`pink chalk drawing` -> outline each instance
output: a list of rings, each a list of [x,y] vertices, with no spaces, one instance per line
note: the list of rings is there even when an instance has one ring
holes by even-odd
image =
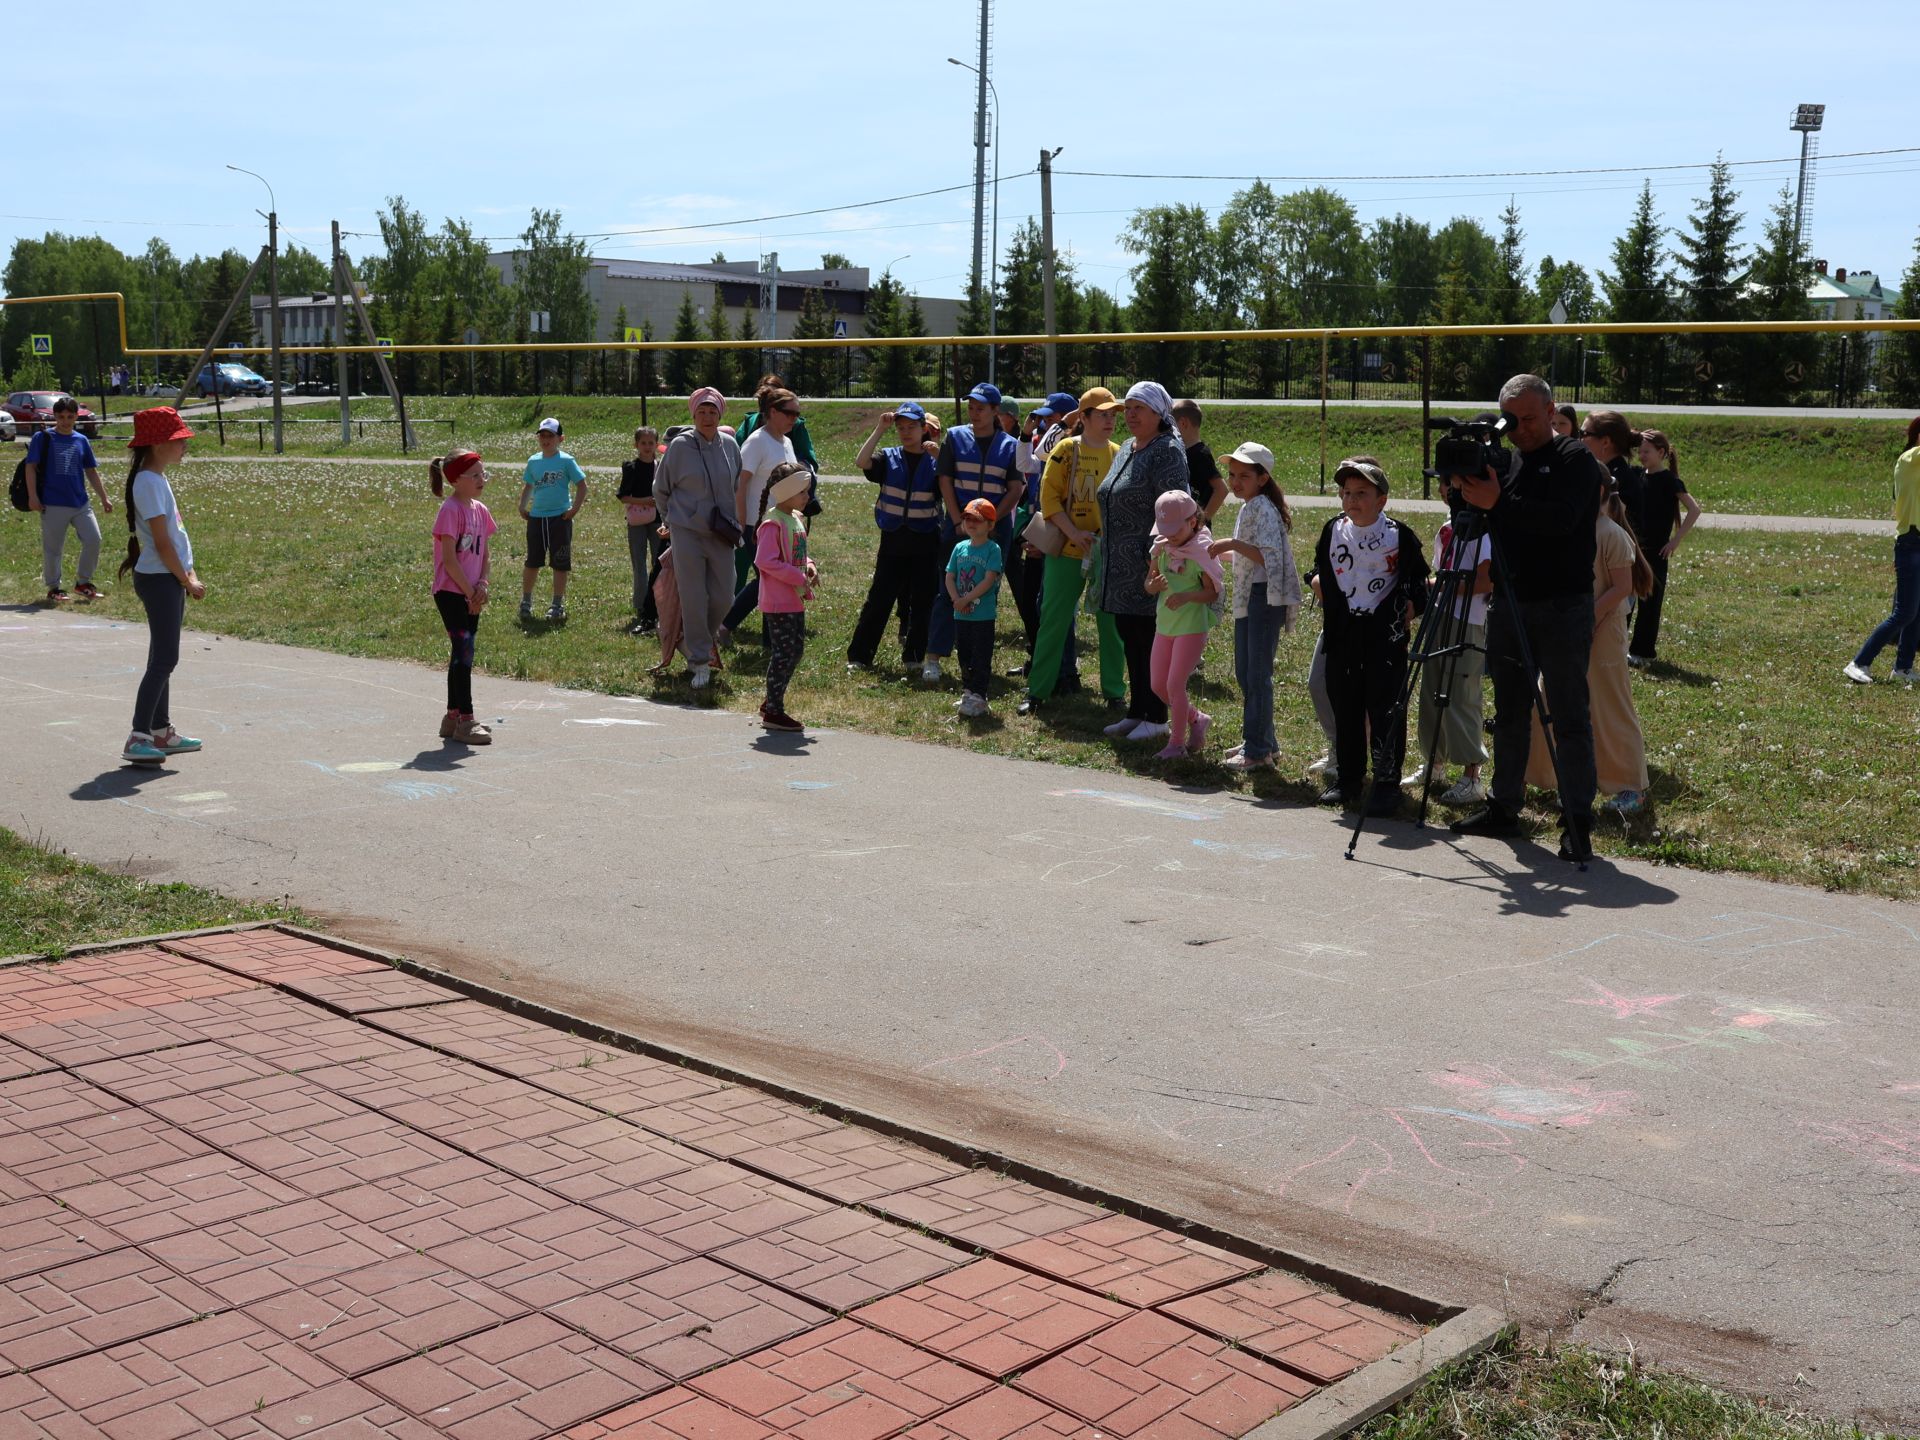
[[[1564,1003],[1612,1009],[1615,1019],[1623,1020],[1649,1015],[1664,1005],[1686,998],[1685,994],[1659,995],[1639,997],[1622,995],[1591,979],[1585,979],[1585,983],[1595,992],[1594,996],[1571,999]]]
[[[1920,1177],[1920,1123],[1909,1121],[1850,1121],[1830,1122],[1802,1122],[1803,1128],[1817,1139],[1832,1145],[1859,1160],[1903,1174]]]
[[[1716,1008],[1713,1014],[1735,1028],[1752,1030],[1777,1025],[1797,1027],[1821,1027],[1833,1024],[1833,1018],[1818,1012],[1780,1003],[1762,1003],[1730,998]]]
[[[1044,1037],[1030,1034],[973,1051],[941,1059],[921,1067],[916,1073],[922,1074],[944,1067],[976,1061],[997,1055],[1010,1064],[997,1060],[988,1067],[993,1078],[1025,1084],[1046,1084],[1057,1078],[1068,1067],[1068,1060],[1060,1049]]]
[[[1560,1082],[1516,1079],[1495,1066],[1468,1064],[1429,1077],[1432,1083],[1454,1093],[1459,1107],[1494,1121],[1533,1126],[1587,1126],[1602,1117],[1629,1114],[1634,1092],[1620,1090],[1600,1090],[1582,1081]]]
[[[1415,1224],[1426,1234],[1484,1216],[1495,1208],[1494,1195],[1480,1187],[1483,1180],[1502,1181],[1521,1171],[1528,1162],[1514,1151],[1516,1136],[1479,1116],[1424,1112],[1390,1109],[1364,1113],[1370,1133],[1352,1135],[1327,1152],[1289,1170],[1268,1188],[1277,1198],[1331,1205],[1350,1217],[1398,1226]]]

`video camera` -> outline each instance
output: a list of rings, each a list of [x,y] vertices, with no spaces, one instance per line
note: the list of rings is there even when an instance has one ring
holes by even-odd
[[[1448,432],[1435,443],[1433,467],[1424,472],[1427,476],[1444,481],[1484,476],[1490,467],[1503,484],[1509,473],[1509,453],[1501,442],[1512,424],[1511,417],[1503,413],[1492,418],[1478,418],[1465,422],[1436,416],[1428,421],[1428,428]]]

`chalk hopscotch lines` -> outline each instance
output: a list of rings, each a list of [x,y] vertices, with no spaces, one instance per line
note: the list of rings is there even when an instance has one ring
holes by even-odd
[[[1043,1035],[1026,1035],[935,1061],[921,1067],[915,1073],[922,1074],[947,1067],[966,1064],[999,1056],[989,1067],[990,1077],[1025,1084],[1047,1084],[1058,1078],[1068,1067],[1069,1062],[1063,1051]],[[1014,1061],[1024,1062],[1018,1070],[1008,1067]]]

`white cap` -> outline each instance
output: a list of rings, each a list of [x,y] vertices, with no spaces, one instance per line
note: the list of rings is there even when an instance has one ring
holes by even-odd
[[[1226,457],[1260,469],[1271,475],[1275,468],[1275,460],[1272,451],[1266,447],[1254,442],[1244,442]]]
[[[554,417],[547,417],[542,419],[537,427],[537,433],[551,433],[557,435],[563,433],[560,421]]]

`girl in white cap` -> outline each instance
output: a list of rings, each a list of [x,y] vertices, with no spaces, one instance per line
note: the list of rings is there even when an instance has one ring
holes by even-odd
[[[1290,545],[1291,513],[1284,496],[1272,476],[1274,457],[1267,447],[1247,441],[1226,457],[1229,489],[1240,502],[1232,538],[1213,542],[1212,554],[1233,556],[1234,578],[1232,609],[1235,671],[1243,702],[1242,742],[1223,761],[1227,768],[1240,771],[1273,768],[1279,749],[1273,714],[1273,670],[1280,633],[1292,630],[1302,599],[1299,578]]]

